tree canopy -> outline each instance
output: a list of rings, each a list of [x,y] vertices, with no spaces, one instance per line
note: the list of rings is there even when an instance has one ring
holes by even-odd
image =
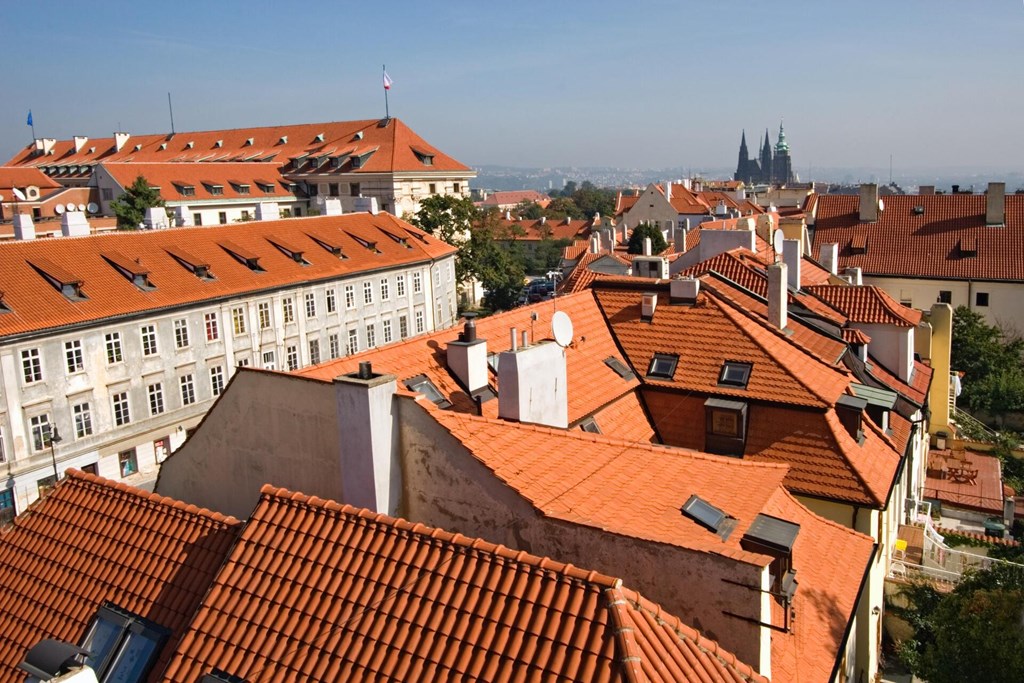
[[[153,207],[162,207],[166,204],[161,198],[157,189],[152,187],[141,173],[121,196],[111,202],[111,207],[117,218],[117,229],[122,230],[136,230],[145,218],[146,209]]]
[[[1019,338],[1012,338],[999,328],[985,323],[983,316],[961,305],[953,313],[951,368],[964,372],[961,402],[973,411],[984,411],[997,416],[1011,411],[1024,409],[1024,364],[1022,360],[1024,341]]]
[[[652,248],[652,255],[659,254],[665,250],[668,245],[660,229],[645,222],[638,225],[632,232],[628,243],[627,252],[631,254],[643,254],[644,238],[650,237]]]
[[[478,213],[470,198],[451,195],[433,195],[421,200],[419,211],[409,218],[409,222],[430,234],[456,247],[459,251],[456,257],[456,282],[461,284],[474,275],[475,267],[473,263],[470,241],[470,228]]]

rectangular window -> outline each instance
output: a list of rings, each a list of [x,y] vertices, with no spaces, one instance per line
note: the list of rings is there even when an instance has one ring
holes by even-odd
[[[113,201],[113,188],[102,188],[102,199],[105,201]]]
[[[340,353],[340,348],[339,335],[336,333],[329,335],[329,357],[332,359],[339,357]]]
[[[138,472],[137,456],[135,447],[118,453],[120,472],[122,477],[126,477]],[[127,653],[130,658],[132,653]]]
[[[459,194],[461,192],[461,188],[460,183],[456,182],[454,183],[453,184],[453,191],[455,194]]]
[[[405,274],[400,274],[396,276],[396,294],[398,297],[402,297],[406,295],[405,288]]]
[[[283,318],[283,324],[294,323],[294,307],[292,298],[288,297],[282,300]]]
[[[442,321],[443,312],[442,311],[442,305],[439,301],[436,306],[435,329],[443,326],[441,321]]]
[[[938,297],[938,302],[942,303],[951,304],[952,294],[951,290],[940,290]]]
[[[246,357],[244,358],[237,358],[236,363],[237,367],[250,367],[250,358]]]
[[[123,358],[121,340],[121,336],[119,332],[114,332],[105,334],[105,341],[107,361],[108,365],[122,362]]]
[[[415,321],[416,333],[419,334],[424,332],[424,314],[422,310],[417,310],[415,313]]]
[[[976,306],[981,307],[985,307],[989,306],[989,293],[983,292],[976,292]]]
[[[316,302],[314,293],[305,293],[305,313],[307,319],[314,318],[316,317]]]
[[[146,325],[141,328],[141,335],[143,356],[152,356],[158,353],[156,330],[155,325]]]
[[[223,367],[218,365],[210,368],[210,374],[211,390],[214,397],[218,396],[222,393],[224,385],[224,376]]]
[[[32,349],[26,349],[21,351],[21,356],[23,368],[23,377],[26,384],[42,381],[41,361],[40,354],[38,347]]]
[[[298,369],[299,365],[298,353],[297,346],[294,345],[286,347],[286,361],[288,370],[293,371]]]
[[[6,462],[6,448],[4,438],[4,431],[2,426],[0,426],[0,463]],[[0,511],[4,508],[0,500]]]
[[[401,339],[404,339],[408,337],[408,324],[406,315],[399,316],[399,334]]]
[[[195,403],[195,397],[193,375],[191,374],[180,376],[179,380],[182,406],[189,405]]]
[[[164,400],[163,396],[162,383],[157,382],[147,386],[147,390],[150,413],[151,417],[164,413]]]
[[[276,370],[276,364],[274,351],[267,351],[262,354],[263,369]]]
[[[351,309],[355,307],[354,285],[345,285],[345,304],[347,309]]]
[[[84,362],[83,358],[82,345],[80,340],[65,342],[65,351],[67,371],[69,375],[84,370]]]
[[[193,222],[194,226],[202,226],[203,224],[202,217],[202,213],[193,213]]]
[[[353,328],[348,330],[348,338],[346,351],[347,355],[351,355],[357,353],[359,349],[358,334],[357,329]]]
[[[227,222],[227,216],[226,212],[219,212],[218,215],[218,220],[220,224],[226,224]]]
[[[87,402],[77,404],[73,405],[72,409],[74,421],[76,438],[82,438],[93,434],[90,404]]]
[[[335,289],[331,288],[326,290],[326,307],[327,313],[332,313],[336,312],[336,300]]]
[[[452,283],[453,279],[453,272],[452,263],[449,261],[446,265],[447,281]]]
[[[366,326],[366,336],[367,348],[374,348],[376,345],[376,340],[375,323],[368,323]]]
[[[364,297],[364,304],[373,304],[373,289],[371,281],[366,281],[363,283]]]
[[[428,193],[432,195],[437,193],[436,192],[436,183],[428,183]]]
[[[440,286],[440,267],[433,269],[433,279],[435,288]]]
[[[310,364],[315,365],[320,363],[320,344],[318,339],[312,339],[308,341],[309,353],[309,360]]]
[[[382,321],[382,331],[383,343],[386,344],[390,343],[392,340],[392,321],[389,319],[385,319],[387,320]]]
[[[418,294],[422,292],[422,274],[418,271],[413,273],[413,293]]]
[[[219,340],[219,333],[218,314],[214,312],[205,313],[204,320],[207,341],[211,342]]]
[[[269,302],[260,302],[258,305],[258,314],[259,326],[261,330],[270,328],[271,326],[270,306]]]
[[[50,419],[49,414],[46,413],[30,417],[30,428],[34,452],[39,452],[49,447],[51,430]]]
[[[388,278],[382,278],[380,282],[380,291],[381,301],[388,301],[390,297],[389,284]]]
[[[187,319],[178,319],[174,321],[175,346],[179,349],[187,348],[190,342],[189,338],[188,323]]]
[[[112,401],[115,425],[120,426],[127,425],[130,421],[130,411],[127,392],[120,392],[112,395]]]
[[[246,312],[244,307],[236,307],[231,310],[233,330],[236,336],[246,334]]]

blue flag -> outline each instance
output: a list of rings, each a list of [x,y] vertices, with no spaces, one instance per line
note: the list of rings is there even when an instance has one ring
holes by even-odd
[[[26,125],[32,126],[33,124],[32,112],[29,110],[27,118]]]

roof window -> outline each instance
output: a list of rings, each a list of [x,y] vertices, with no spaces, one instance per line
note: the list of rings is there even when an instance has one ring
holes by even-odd
[[[374,253],[378,254],[383,253],[377,249],[375,241],[370,241],[357,236],[351,233],[346,232],[348,235],[362,246]]]
[[[202,181],[204,186],[209,194],[212,196],[218,196],[223,195],[223,185],[216,183],[212,181]]]
[[[144,681],[155,663],[163,646],[170,634],[169,630],[157,624],[109,603],[101,604],[80,646],[90,651],[85,663],[92,668],[100,683],[125,681],[134,683]]]
[[[185,147],[188,149],[193,149],[194,147],[194,141],[190,141],[186,143]]]
[[[149,271],[143,267],[138,259],[134,260],[128,258],[116,251],[108,251],[100,255],[123,276],[142,291],[151,291],[157,289],[149,280]]]
[[[276,189],[274,183],[267,181],[255,180],[256,184],[261,191],[268,194],[274,193]]]
[[[210,267],[208,263],[194,256],[188,252],[178,247],[167,247],[166,250],[168,254],[184,267],[191,272],[197,277],[205,281],[210,281],[216,279],[210,271]]]
[[[743,362],[731,361],[726,361],[723,365],[719,376],[718,383],[719,386],[727,387],[746,388],[749,380],[752,368],[752,364]]]
[[[835,406],[836,414],[850,436],[860,443],[863,443],[864,437],[862,429],[862,416],[868,404],[867,399],[852,395],[844,394],[837,399]]]
[[[341,245],[337,243],[337,241],[318,235],[310,234],[306,234],[323,248],[333,255],[341,259],[346,259],[347,257],[343,252]]]
[[[268,240],[279,250],[295,262],[305,266],[309,266],[309,262],[303,258],[303,250],[276,237]]]
[[[959,250],[961,256],[976,256],[978,251],[977,244],[977,238],[974,236],[965,236],[960,238],[958,246]]]
[[[422,374],[405,381],[405,385],[408,390],[422,394],[441,409],[446,409],[452,406],[451,402],[446,399],[438,389],[426,375]]]
[[[911,211],[912,215],[917,216],[924,215],[925,211],[925,208],[922,204],[913,206]]]
[[[600,434],[602,433],[595,419],[592,417],[587,419],[580,423],[580,429],[585,432],[596,434]]]
[[[29,263],[47,282],[68,299],[72,301],[79,301],[87,299],[81,289],[84,284],[82,280],[45,258],[38,258]]]
[[[718,535],[723,541],[727,539],[735,527],[737,521],[721,510],[693,493],[681,508],[681,512],[685,515]]]
[[[635,378],[635,374],[621,361],[613,356],[604,359],[604,363],[626,381],[629,381]]]
[[[216,148],[222,148],[223,146],[223,140],[219,140],[215,141],[214,146]]]
[[[664,379],[673,379],[679,358],[678,355],[671,354],[655,353],[651,361],[647,373],[648,377]]]
[[[867,241],[867,235],[863,234],[857,234],[852,237],[850,244],[850,250],[852,254],[863,254],[867,253],[868,246]]]
[[[259,255],[256,254],[230,241],[223,241],[218,244],[233,257],[254,272],[266,272],[259,264]]]

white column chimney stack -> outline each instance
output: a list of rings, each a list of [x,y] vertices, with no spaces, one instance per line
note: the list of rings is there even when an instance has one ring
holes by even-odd
[[[325,198],[323,202],[322,211],[322,215],[327,216],[333,216],[342,215],[342,209],[341,200],[337,198]],[[376,215],[376,202],[375,198],[369,198],[372,202],[372,207],[367,204],[366,198],[358,197],[353,204],[356,211],[366,211]]]
[[[863,285],[862,269],[858,267],[850,267],[845,269],[845,273],[850,279],[851,284],[857,286]]]
[[[130,133],[118,132],[113,133],[115,144],[115,150],[119,151],[125,146],[128,141],[130,137]]]
[[[61,232],[63,237],[73,237],[88,236],[91,232],[89,224],[84,213],[80,211],[66,211],[61,217]]]
[[[568,427],[568,405],[566,359],[564,349],[554,342],[546,341],[524,348],[515,349],[501,353],[499,363],[499,418],[562,428]],[[514,329],[511,337],[516,338]]]
[[[993,226],[1000,226],[1005,224],[1005,182],[989,182],[986,198],[986,225]]]
[[[79,153],[85,146],[88,141],[88,136],[74,136],[74,145],[75,153]]]
[[[671,202],[672,198],[672,181],[670,180],[665,182],[665,196],[667,201]]]
[[[192,213],[187,205],[180,205],[175,208],[175,224],[179,227],[193,227],[194,223]]]
[[[256,220],[261,221],[278,220],[280,217],[280,213],[279,204],[276,202],[259,202],[255,208],[255,214]]]
[[[31,240],[35,239],[36,235],[34,224],[30,214],[16,214],[13,218],[14,237],[18,240]]]
[[[785,329],[788,323],[788,309],[787,266],[785,262],[777,262],[767,267],[768,287],[768,315],[769,323],[780,330]]]
[[[783,259],[787,266],[788,272],[788,285],[795,290],[799,290],[802,284],[801,278],[802,253],[800,240],[792,239],[785,239],[783,242]]]
[[[652,256],[652,242],[650,237],[645,237],[643,241],[643,256]]]
[[[878,198],[878,188],[877,184],[871,183],[865,183],[860,185],[859,216],[859,220],[863,222],[873,222],[878,220],[879,203]]]
[[[833,275],[837,275],[838,259],[838,243],[829,243],[821,245],[819,253],[819,262]]]
[[[148,207],[145,213],[144,224],[147,229],[155,230],[160,229],[165,229],[170,228],[165,207]]]
[[[447,363],[449,368],[471,394],[488,386],[489,381],[487,358],[487,347],[486,340],[476,338],[475,314],[467,313],[464,328],[457,341],[448,342],[446,351]]]

